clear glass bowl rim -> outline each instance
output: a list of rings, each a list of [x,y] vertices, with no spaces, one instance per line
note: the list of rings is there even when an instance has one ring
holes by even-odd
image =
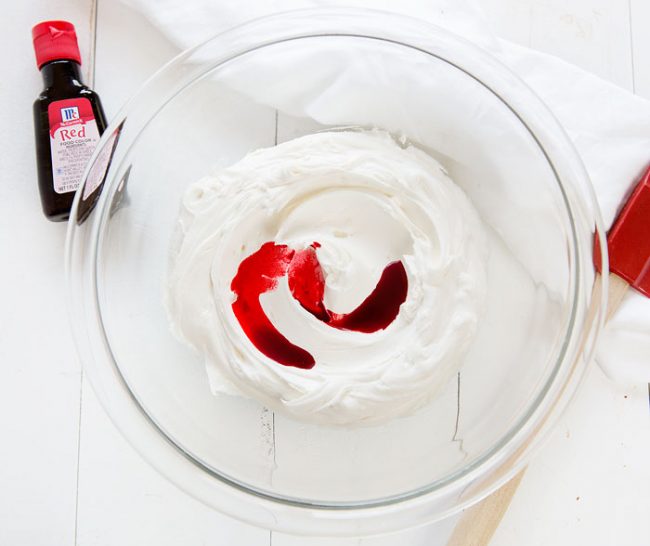
[[[564,346],[546,387],[517,426],[487,453],[451,477],[401,495],[365,503],[325,503],[279,496],[251,487],[205,467],[161,431],[127,386],[106,342],[96,290],[97,249],[118,182],[111,174],[119,171],[121,149],[118,145],[102,194],[88,221],[79,225],[74,221],[83,186],[77,192],[68,228],[66,255],[70,317],[76,344],[91,383],[110,418],[127,440],[150,464],[186,492],[218,510],[251,523],[288,532],[319,535],[360,535],[397,530],[445,517],[489,495],[523,467],[573,395],[591,355],[604,317],[607,283],[607,265],[604,257],[602,284],[590,304],[596,307],[594,320],[586,321],[588,303],[580,273],[590,266],[587,249],[580,248],[574,231],[573,266],[574,302]],[[298,10],[256,19],[220,34],[176,57],[149,79],[110,124],[88,165],[93,163],[117,126],[121,126],[152,90],[163,85],[164,76],[208,50],[219,50],[219,57],[200,65],[200,72],[166,95],[169,100],[203,73],[248,52],[282,42],[320,36],[346,36],[379,40],[417,49],[448,63],[475,79],[500,98],[530,131],[549,161],[566,196],[569,215],[585,215],[595,228],[602,248],[606,249],[602,220],[588,176],[573,145],[554,116],[528,86],[490,54],[437,26],[404,16],[380,11],[341,8]],[[583,189],[583,202],[570,189],[571,183]],[[579,359],[580,340],[588,337]]]

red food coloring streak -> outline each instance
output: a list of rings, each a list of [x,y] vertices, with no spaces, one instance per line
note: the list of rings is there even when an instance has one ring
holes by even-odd
[[[303,250],[296,252],[288,268],[288,285],[293,296],[302,306],[306,310],[323,322],[329,322],[330,318],[330,314],[323,304],[325,285],[325,281],[322,269],[315,250],[316,246],[313,245]]]
[[[268,357],[284,365],[307,369],[313,368],[315,362],[313,355],[292,343],[276,329],[266,315],[259,301],[259,296],[263,293],[274,289],[277,285],[277,279],[285,275],[295,253],[285,245],[276,245],[272,242],[267,242],[257,251],[242,261],[231,284],[231,289],[238,297],[232,305],[234,314],[245,333],[254,346]]]
[[[408,281],[406,271],[401,261],[396,261],[389,264],[383,271],[379,281],[375,288],[367,298],[355,309],[349,313],[345,314],[330,313],[329,325],[338,329],[370,333],[384,329],[394,321],[398,314],[401,305],[406,299],[408,288]]]
[[[375,289],[358,307],[349,313],[340,314],[329,311],[324,305],[325,279],[315,250],[321,246],[315,242],[305,250],[295,251],[286,246],[268,242],[250,256],[243,260],[231,284],[231,288],[237,297],[232,306],[236,317],[250,341],[266,356],[284,365],[310,369],[316,364],[313,355],[293,344],[275,328],[264,312],[259,301],[260,294],[277,288],[277,279],[287,274],[291,293],[304,309],[323,322],[334,328],[369,333],[384,329],[397,317],[401,304],[405,301],[408,290],[408,278],[402,261],[391,262],[384,270]]]
[[[316,246],[312,245],[305,250],[296,252],[288,268],[288,282],[292,295],[303,307],[318,319],[337,329],[348,330],[370,333],[386,328],[397,317],[401,304],[407,299],[408,281],[406,271],[401,261],[392,262],[384,270],[377,285],[371,293],[356,309],[346,314],[340,314],[327,310],[324,305],[325,279],[315,251]]]

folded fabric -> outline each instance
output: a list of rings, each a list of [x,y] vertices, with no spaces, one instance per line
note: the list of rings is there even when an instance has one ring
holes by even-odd
[[[422,19],[451,30],[492,53],[529,84],[555,114],[573,141],[591,177],[606,226],[611,224],[621,203],[635,181],[650,162],[650,103],[559,59],[501,40],[492,33],[476,2],[469,0],[404,0],[398,4],[389,0],[358,0],[341,2],[320,0],[278,0],[274,2],[225,0],[217,3],[206,0],[187,0],[182,3],[171,0],[122,0],[144,14],[169,40],[180,48],[187,48],[231,27],[264,15],[300,8],[349,6],[382,9]],[[620,381],[650,381],[650,301],[631,290],[620,309],[605,328],[597,352],[597,360],[608,375]],[[297,104],[312,104],[310,112],[288,111],[294,115],[307,115],[317,119],[318,109],[312,106],[316,103],[313,96]],[[296,108],[270,96],[265,102],[281,110]],[[337,61],[351,66],[356,60],[351,56]],[[346,67],[338,65],[339,72]]]

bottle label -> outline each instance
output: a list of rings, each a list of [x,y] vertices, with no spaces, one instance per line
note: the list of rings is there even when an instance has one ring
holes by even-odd
[[[99,132],[90,101],[85,98],[74,98],[51,102],[48,107],[48,114],[50,133],[50,143],[54,189],[59,194],[76,191],[82,179],[83,174],[89,160],[100,138]]]

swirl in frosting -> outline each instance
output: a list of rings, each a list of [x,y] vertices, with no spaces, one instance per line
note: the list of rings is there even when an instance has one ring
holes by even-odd
[[[485,237],[478,215],[461,189],[451,181],[437,161],[415,146],[403,146],[384,131],[327,131],[306,136],[269,148],[254,151],[233,165],[188,187],[181,208],[178,239],[172,255],[165,300],[175,334],[204,355],[212,391],[246,395],[304,421],[329,425],[375,424],[412,413],[426,404],[459,367],[475,334],[486,294]],[[314,358],[310,366],[285,365],[258,348],[236,313],[238,294],[232,291],[240,266],[268,243],[315,259],[324,280],[320,304],[303,301],[290,281],[291,274],[281,274],[254,298],[272,326],[282,337]],[[377,287],[388,264],[402,263],[408,287],[394,317],[380,328],[363,331],[331,324],[339,317],[351,316]]]

